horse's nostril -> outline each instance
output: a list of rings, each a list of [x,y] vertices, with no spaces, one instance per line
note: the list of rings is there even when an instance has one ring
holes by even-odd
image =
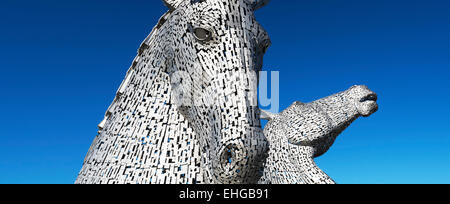
[[[244,157],[240,149],[237,145],[233,144],[230,144],[225,147],[219,154],[220,164],[223,170],[224,170],[229,173],[238,173],[241,171],[237,171],[240,165],[236,165],[243,159],[240,157]]]
[[[226,154],[225,157],[226,155],[226,160],[228,164],[231,164],[233,160],[233,155],[230,149]]]
[[[232,146],[228,146],[225,150],[224,154],[223,152],[222,159],[221,157],[224,166],[231,165],[233,162],[235,155],[235,148]]]
[[[377,101],[377,95],[375,94],[371,94],[361,99],[360,102],[373,101]]]

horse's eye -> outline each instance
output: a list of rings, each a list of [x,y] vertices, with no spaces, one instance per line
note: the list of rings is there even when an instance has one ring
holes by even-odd
[[[195,28],[194,31],[194,36],[195,36],[197,40],[204,41],[209,41],[212,37],[212,32],[206,29],[202,28]]]

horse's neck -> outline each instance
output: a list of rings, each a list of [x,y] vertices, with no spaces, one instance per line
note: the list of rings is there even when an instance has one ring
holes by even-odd
[[[294,176],[299,180],[306,184],[334,184],[335,182],[323,171],[318,167],[314,160],[315,151],[314,147],[304,146],[299,146],[291,145],[289,154],[290,160],[296,169],[296,173]]]
[[[114,101],[108,110],[107,117],[103,130],[95,141],[86,159],[85,164],[77,183],[97,183],[101,182],[124,183],[172,183],[176,184],[197,183],[203,183],[203,172],[201,168],[201,153],[196,135],[185,119],[171,103],[171,88],[169,77],[164,71],[161,63],[150,50],[144,50],[135,60],[120,88]],[[112,172],[114,173],[97,175],[99,172]]]
[[[271,152],[266,163],[263,176],[259,182],[261,184],[334,184],[334,181],[323,171],[315,164],[314,157],[315,151],[314,147],[301,146],[290,144],[285,138],[278,137],[278,139],[271,142]]]
[[[142,64],[136,68],[135,75],[131,81],[129,89],[130,97],[134,99],[130,104],[133,109],[139,110],[138,117],[143,119],[141,121],[143,126],[147,126],[147,130],[142,136],[147,137],[150,144],[154,144],[153,148],[153,152],[157,158],[158,168],[164,168],[169,171],[158,176],[162,177],[174,177],[178,180],[176,183],[185,183],[180,181],[185,179],[187,183],[193,183],[202,182],[201,169],[200,170],[201,156],[197,137],[187,121],[179,112],[171,100],[172,91],[169,76],[163,71],[161,67],[154,67],[154,65],[160,65],[164,64],[152,59],[144,59]]]

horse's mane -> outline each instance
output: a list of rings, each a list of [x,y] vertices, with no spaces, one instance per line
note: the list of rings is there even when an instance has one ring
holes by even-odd
[[[138,54],[140,55],[144,50],[148,48],[148,47],[151,43],[153,35],[165,24],[170,17],[173,11],[174,10],[169,10],[160,18],[157,24],[152,30],[148,36],[142,43],[139,49]]]
[[[102,129],[104,124],[105,123],[107,118],[112,114],[112,110],[115,108],[114,106],[117,100],[123,93],[125,89],[128,85],[131,75],[133,75],[133,70],[135,67],[137,60],[142,54],[146,49],[148,49],[154,39],[153,37],[159,30],[167,21],[171,16],[173,12],[173,10],[169,10],[159,19],[158,23],[152,30],[148,36],[141,44],[138,51],[138,54],[134,60],[131,66],[128,70],[125,78],[119,88],[116,94],[112,103],[107,110],[105,115],[105,119],[100,123],[99,128]]]

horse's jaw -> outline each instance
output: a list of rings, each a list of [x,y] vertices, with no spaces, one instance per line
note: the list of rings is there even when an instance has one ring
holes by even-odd
[[[257,107],[247,106],[242,108],[220,107],[207,109],[210,111],[201,111],[201,119],[192,117],[194,113],[199,116],[196,108],[190,108],[182,112],[189,115],[185,116],[193,128],[193,130],[197,133],[202,151],[202,167],[204,170],[205,182],[215,184],[243,184],[256,183],[260,177],[259,172],[263,165],[266,154],[268,150],[268,143],[261,127]],[[199,109],[205,110],[205,108],[196,107]],[[241,113],[242,110],[247,110]]]

